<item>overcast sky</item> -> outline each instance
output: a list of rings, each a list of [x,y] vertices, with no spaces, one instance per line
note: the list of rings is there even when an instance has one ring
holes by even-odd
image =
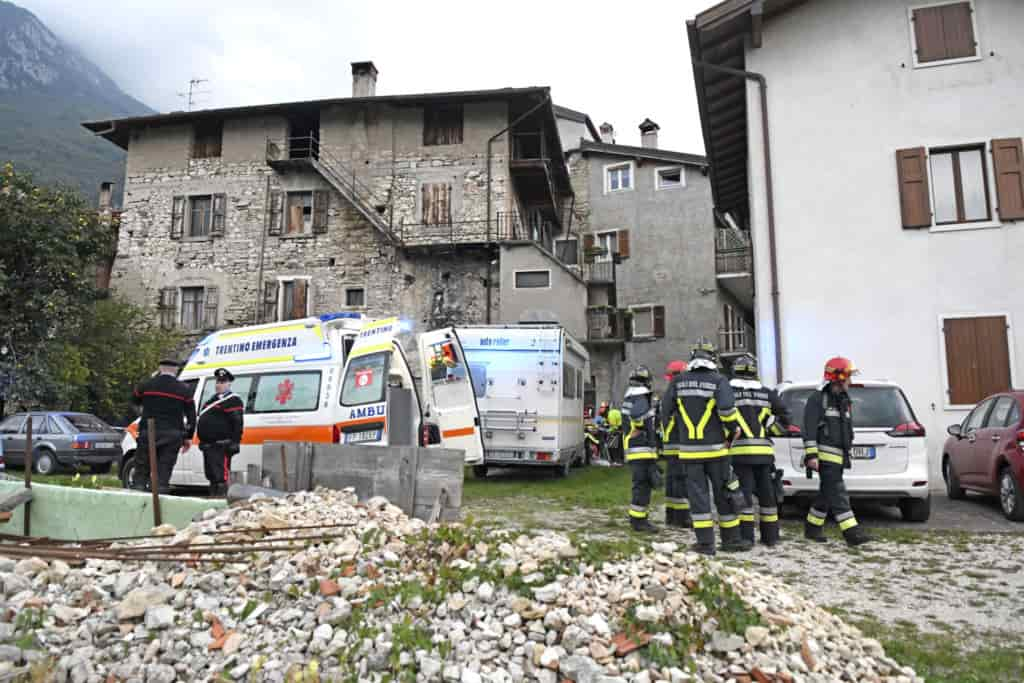
[[[347,96],[351,94],[350,61],[373,60],[379,71],[378,95],[541,85],[551,86],[556,103],[588,113],[596,126],[606,120],[614,124],[618,143],[639,145],[638,124],[648,116],[661,126],[659,147],[701,154],[703,149],[684,23],[718,0],[648,0],[637,4],[567,0],[521,0],[505,3],[476,0],[379,0],[356,2],[349,0],[122,0],[113,4],[96,0],[13,0],[32,11],[56,33],[78,47],[131,95],[161,112],[185,108],[177,94],[187,89],[190,77],[205,78],[197,108],[205,108]]]

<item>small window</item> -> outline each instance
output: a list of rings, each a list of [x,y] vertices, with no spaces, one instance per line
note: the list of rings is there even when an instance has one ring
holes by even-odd
[[[25,415],[13,415],[0,422],[0,433],[9,434],[16,434],[20,432],[23,423],[25,419]]]
[[[203,196],[194,196],[189,198],[190,215],[188,235],[191,237],[205,237],[210,235],[213,221],[213,199],[212,195],[205,195]]]
[[[223,121],[208,121],[195,124],[192,152],[192,159],[213,158],[220,157],[222,153]]]
[[[979,429],[984,422],[985,418],[993,404],[993,400],[988,400],[976,407],[965,421],[963,432],[965,433]]]
[[[247,407],[248,403],[249,394],[256,376],[240,376],[236,375],[231,387],[231,391],[238,396]],[[214,378],[210,377],[205,381],[199,404],[196,409],[201,410],[203,405],[214,395],[216,383]]]
[[[1006,421],[1005,426],[1017,428],[1021,421],[1021,414],[1020,405],[1016,398],[1014,399]]]
[[[1008,397],[1000,397],[995,404],[985,424],[985,428],[996,429],[1004,427],[1007,423],[1007,419],[1009,415],[1011,408],[1015,403],[1015,399]]]
[[[977,58],[979,54],[976,36],[973,2],[954,2],[952,3],[935,4],[910,9],[910,17],[913,29],[915,65],[921,66]]]
[[[280,290],[279,295],[280,307],[279,320],[291,320],[304,318],[309,315],[309,299],[308,295],[309,281],[305,279],[283,280],[279,284]]]
[[[684,172],[682,167],[669,167],[665,168],[659,168],[655,169],[656,186],[657,190],[680,188],[685,186],[685,179]]]
[[[350,288],[346,290],[346,306],[351,307],[365,307],[365,290],[362,288]]]
[[[605,193],[627,190],[633,189],[633,162],[605,166]]]
[[[190,331],[194,331],[202,329],[204,319],[203,315],[204,309],[204,288],[200,287],[186,287],[181,289],[181,299],[180,326],[183,330]]]
[[[550,288],[550,270],[538,270],[536,271],[520,271],[515,273],[515,289],[540,288]]]
[[[321,375],[320,371],[310,371],[308,372],[289,372],[268,374],[259,376],[251,410],[254,413],[276,413],[314,411],[318,408]]]
[[[291,235],[311,233],[313,228],[313,192],[294,192],[287,195],[285,234]]]
[[[556,250],[556,256],[558,260],[567,265],[578,265],[578,240],[574,239],[565,239],[561,240],[557,240],[555,244]]]
[[[353,406],[384,401],[385,397],[386,381],[390,352],[384,351],[349,360],[341,394],[341,404],[348,406]]]
[[[575,385],[576,377],[576,372],[574,368],[567,364],[563,364],[562,389],[562,396],[565,398],[572,399],[575,397],[576,389]]]
[[[742,316],[738,310],[729,304],[723,304],[723,326],[721,336],[721,346],[723,351],[730,352],[740,351],[748,349],[748,342],[746,332],[746,326]]]
[[[469,363],[471,381],[476,398],[486,398],[488,382],[487,365],[482,363]]]
[[[987,173],[984,156],[985,146],[954,149],[932,149],[930,155],[935,225],[943,225],[987,221],[991,219]]]
[[[62,416],[73,428],[76,432],[87,432],[100,433],[115,432],[115,429],[97,417],[90,414],[66,414]]]
[[[618,251],[618,231],[605,232],[597,233],[597,246],[603,251],[594,259],[598,262],[611,262]]]
[[[45,415],[31,415],[32,429],[33,435],[51,434],[60,433],[60,432]],[[26,433],[28,421],[25,421],[21,427],[21,433]]]
[[[423,142],[424,146],[463,144],[463,105],[435,105],[424,107],[424,125]]]
[[[632,308],[632,315],[633,337],[654,337],[654,312],[652,307]]]

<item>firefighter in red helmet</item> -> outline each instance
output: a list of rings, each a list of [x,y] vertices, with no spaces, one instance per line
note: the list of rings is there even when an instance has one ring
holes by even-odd
[[[824,525],[830,510],[838,524],[848,545],[857,546],[872,540],[859,524],[853,512],[843,478],[844,470],[851,467],[851,449],[854,437],[852,418],[852,403],[848,392],[851,379],[858,371],[853,362],[845,357],[836,357],[826,361],[823,385],[809,396],[805,410],[803,435],[805,446],[804,464],[810,477],[811,471],[819,472],[819,491],[805,521],[805,537],[816,542],[825,542]]]

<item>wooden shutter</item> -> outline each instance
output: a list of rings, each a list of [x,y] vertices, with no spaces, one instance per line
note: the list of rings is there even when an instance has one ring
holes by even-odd
[[[630,253],[630,243],[629,230],[619,230],[617,234],[617,244],[618,254],[621,260],[629,259]]]
[[[432,185],[425,183],[421,185],[421,222],[424,224],[430,224],[432,220],[430,220],[432,208]]]
[[[972,57],[977,54],[977,46],[975,38],[971,6],[969,2],[958,2],[940,6],[921,8],[913,11],[913,19],[918,64],[944,60]]]
[[[263,303],[263,313],[262,322],[271,322],[276,321],[277,317],[279,286],[277,280],[269,280],[264,282]]]
[[[268,226],[268,235],[278,235],[282,234],[285,193],[281,191],[272,191],[270,199],[270,212]]]
[[[665,337],[665,306],[658,305],[653,307],[653,336],[657,338],[661,338]]]
[[[313,234],[323,234],[327,232],[328,224],[328,212],[330,192],[322,190],[313,191]]]
[[[1021,138],[992,140],[992,154],[995,174],[999,217],[1003,220],[1024,220],[1024,156]]]
[[[205,329],[217,329],[218,323],[219,291],[217,287],[206,287],[204,293],[204,307],[203,320]]]
[[[902,221],[904,228],[919,228],[930,227],[932,223],[928,181],[927,152],[924,147],[897,150],[896,154]]]
[[[1000,316],[987,317],[947,319],[944,324],[949,401],[953,405],[972,405],[992,394],[1008,390],[1011,385],[1006,317]]]
[[[946,48],[943,33],[942,7],[928,7],[915,10],[913,14],[913,20],[916,43],[917,62],[922,63],[946,59]]]
[[[226,194],[215,194],[212,199],[213,209],[213,214],[211,230],[211,236],[224,236],[226,219]]]
[[[439,216],[438,214],[439,223],[445,225],[451,225],[452,221],[451,208],[451,197],[452,189],[450,184],[442,184],[438,186],[439,206]]]
[[[304,318],[307,314],[306,308],[307,294],[307,289],[308,281],[303,279],[296,279],[293,283],[293,302],[292,309],[290,313],[290,319]]]
[[[591,264],[595,261],[595,256],[593,252],[595,245],[595,236],[591,233],[587,233],[583,235],[583,241],[584,263]]]
[[[170,230],[170,239],[181,239],[184,231],[184,217],[186,205],[186,197],[182,196],[174,196],[172,202],[172,224]]]
[[[173,329],[175,325],[177,309],[177,305],[178,289],[174,287],[160,289],[158,308],[160,315],[160,324],[163,329]]]

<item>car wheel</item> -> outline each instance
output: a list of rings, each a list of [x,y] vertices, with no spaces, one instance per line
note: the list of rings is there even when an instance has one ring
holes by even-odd
[[[133,484],[136,470],[134,455],[124,461],[120,471],[120,475],[123,487],[129,489],[133,488]]]
[[[1000,485],[999,489],[1000,493],[1000,504],[1005,517],[1012,521],[1024,521],[1024,495],[1022,495],[1020,486],[1014,478],[1010,467],[1004,467],[1000,472]]]
[[[49,475],[54,473],[58,469],[58,464],[52,452],[48,450],[38,450],[33,455],[33,468],[35,472],[40,475]]]
[[[926,522],[930,518],[931,500],[930,495],[923,499],[907,498],[899,500],[899,506],[902,516],[905,521],[916,522]]]
[[[960,500],[966,497],[965,491],[960,484],[960,481],[950,458],[947,456],[943,462],[943,475],[946,486],[947,496],[953,500]]]
[[[488,471],[488,465],[474,465],[472,469],[474,477],[481,480],[486,478]]]
[[[112,463],[108,463],[101,464],[93,464],[89,466],[91,472],[97,474],[106,474],[110,472],[112,468]]]
[[[569,476],[572,464],[571,458],[565,460],[564,463],[559,464],[555,469],[555,474],[556,478],[565,478]]]

